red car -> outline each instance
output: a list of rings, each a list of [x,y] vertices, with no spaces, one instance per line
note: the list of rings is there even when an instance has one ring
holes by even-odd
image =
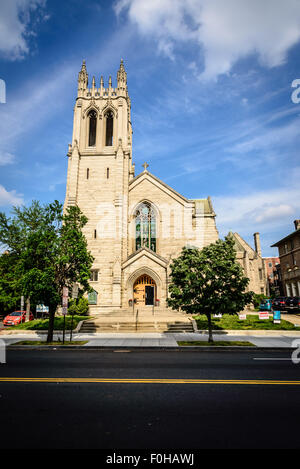
[[[5,317],[3,321],[3,325],[8,326],[18,325],[19,324],[25,322],[26,318],[26,311],[14,311]],[[29,319],[31,322],[34,318],[33,314],[31,311],[29,314]]]

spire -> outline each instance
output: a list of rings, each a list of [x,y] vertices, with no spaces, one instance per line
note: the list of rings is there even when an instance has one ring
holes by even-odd
[[[117,73],[117,87],[120,88],[126,89],[127,87],[127,75],[124,67],[123,60],[122,58],[121,60],[119,69]]]
[[[84,59],[82,65],[82,66],[78,76],[78,92],[86,89],[88,85],[88,76],[86,68],[86,63]]]
[[[81,72],[86,73],[87,72],[86,67],[86,62],[84,59],[83,61],[81,69]]]

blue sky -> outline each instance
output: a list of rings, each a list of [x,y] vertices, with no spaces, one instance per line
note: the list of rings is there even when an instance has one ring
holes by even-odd
[[[293,220],[300,217],[300,160],[299,156],[300,104],[292,101],[292,82],[300,77],[300,0],[226,0],[115,0],[70,0],[65,2],[53,0],[0,0],[0,78],[6,82],[6,104],[0,103],[0,210],[9,212],[13,204],[30,203],[33,198],[48,202],[54,199],[64,201],[67,163],[67,145],[71,141],[73,112],[77,88],[77,78],[82,59],[86,60],[89,77],[95,75],[97,84],[103,74],[106,85],[110,74],[115,82],[121,56],[124,60],[128,78],[128,89],[132,101],[133,153],[137,173],[142,170],[142,162],[147,161],[151,172],[188,198],[200,198],[210,195],[217,215],[217,226],[222,237],[230,230],[236,231],[252,245],[252,234],[257,231],[261,234],[263,256],[276,255],[277,250],[269,246],[293,230]]]

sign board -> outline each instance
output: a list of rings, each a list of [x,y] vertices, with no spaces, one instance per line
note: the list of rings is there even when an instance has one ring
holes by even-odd
[[[21,296],[21,311],[25,310],[24,309],[24,296]]]
[[[96,305],[97,303],[97,293],[95,290],[89,293],[88,294],[88,303],[92,305]]]
[[[259,314],[259,318],[260,320],[264,320],[269,319],[269,312],[267,311],[260,311]]]
[[[45,304],[40,304],[36,306],[36,312],[49,313],[49,307],[44,305]]]
[[[68,309],[66,306],[63,306],[62,309],[62,313],[63,315],[67,315]]]
[[[63,291],[62,304],[63,307],[67,307],[68,305],[68,289],[67,287],[63,287]]]
[[[273,323],[276,324],[280,324],[281,320],[281,312],[279,311],[274,311],[273,314]]]
[[[247,318],[247,317],[246,313],[240,313],[239,316],[239,320],[246,320]]]

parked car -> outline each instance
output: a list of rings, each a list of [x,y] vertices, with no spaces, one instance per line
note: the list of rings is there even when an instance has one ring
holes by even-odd
[[[8,326],[18,325],[19,324],[25,322],[26,318],[26,311],[14,311],[5,317],[3,321],[3,325]],[[29,314],[29,319],[31,322],[34,318],[33,314],[31,311]]]
[[[265,299],[261,301],[259,308],[260,311],[271,311],[272,307],[272,300],[270,299]]]
[[[273,310],[282,311],[286,309],[286,303],[287,297],[276,297],[272,302]]]
[[[300,312],[300,297],[298,296],[296,297],[291,297],[287,298],[286,303],[286,308],[287,312],[291,313],[292,312]]]

